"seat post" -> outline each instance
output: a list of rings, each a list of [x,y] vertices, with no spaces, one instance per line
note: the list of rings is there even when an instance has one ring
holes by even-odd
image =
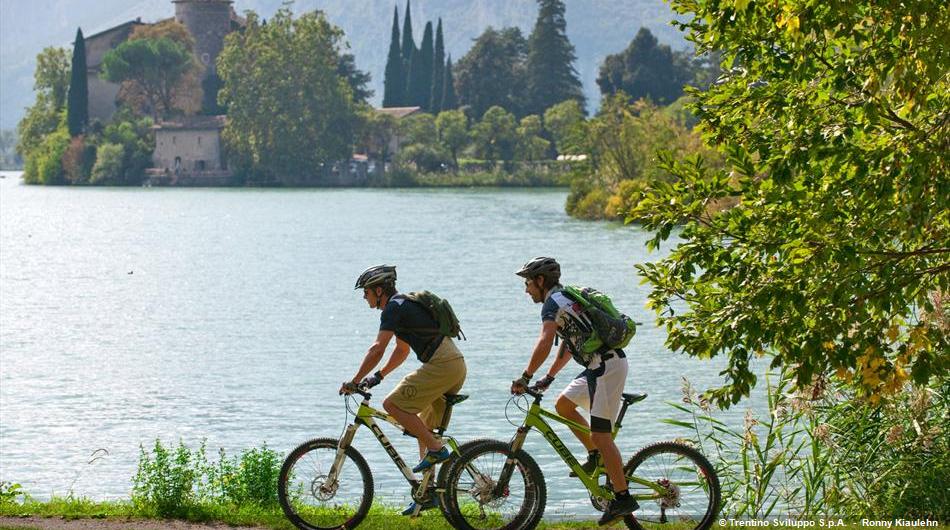
[[[617,428],[620,428],[625,415],[628,408],[631,403],[628,401],[624,400],[619,414],[616,423]]]

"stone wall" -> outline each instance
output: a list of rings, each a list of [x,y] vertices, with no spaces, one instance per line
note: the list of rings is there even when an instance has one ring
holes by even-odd
[[[153,168],[167,170],[174,173],[177,169],[179,173],[185,172],[226,170],[226,166],[222,162],[222,156],[220,136],[220,129],[156,129],[156,146],[153,155]]]

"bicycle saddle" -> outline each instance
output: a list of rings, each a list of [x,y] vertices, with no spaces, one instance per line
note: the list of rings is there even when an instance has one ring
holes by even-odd
[[[444,394],[444,398],[445,398],[448,405],[454,405],[462,402],[468,399],[469,395],[455,394]]]
[[[647,394],[628,393],[623,393],[622,396],[625,403],[630,404],[638,402],[647,398]]]

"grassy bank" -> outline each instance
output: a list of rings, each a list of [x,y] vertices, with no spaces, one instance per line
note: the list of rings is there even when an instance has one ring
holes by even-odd
[[[117,501],[101,502],[78,498],[54,498],[43,503],[27,497],[21,502],[8,502],[0,504],[0,517],[43,517],[73,520],[125,520],[129,519],[162,520],[153,510],[137,506],[130,501]],[[251,505],[216,504],[202,503],[190,506],[182,515],[181,520],[197,523],[222,523],[234,526],[253,526],[279,530],[295,530],[294,526],[285,518],[279,507],[263,507]],[[420,530],[451,530],[451,526],[447,523],[438,510],[423,513],[421,517],[412,520],[399,514],[399,508],[375,505],[359,528],[363,530],[391,530],[394,523],[399,523],[399,527]],[[544,522],[537,528],[551,530],[573,530],[597,527],[596,521],[590,520]],[[13,528],[0,524],[0,529]],[[622,528],[621,524],[606,528]]]
[[[150,521],[166,521],[147,509],[138,508],[130,501],[99,502],[74,498],[55,498],[46,502],[35,501],[28,497],[21,503],[8,502],[0,504],[0,517],[43,517],[72,520],[84,520],[84,528],[95,529],[95,520],[107,523],[111,520],[118,523],[138,519]],[[196,523],[221,523],[233,526],[252,526],[280,530],[295,530],[284,517],[279,508],[264,508],[253,506],[199,504],[191,507],[180,520]],[[420,530],[452,530],[438,511],[427,512],[417,519],[411,519],[401,516],[396,508],[375,505],[370,514],[358,528],[362,530],[391,530],[397,521],[400,528]],[[847,521],[831,518],[812,521],[804,521],[776,516],[755,524],[756,528],[798,529],[803,528],[828,528],[844,530],[863,530],[870,526],[859,521]],[[598,528],[595,520],[544,521],[537,527],[542,530],[573,530]],[[715,524],[712,528],[730,528],[747,526],[732,520],[725,525]],[[19,530],[33,527],[18,525],[6,525],[0,522],[0,530],[15,528]],[[925,527],[937,530],[950,530],[950,526],[944,525]],[[604,528],[625,528],[621,522]],[[679,530],[678,526],[671,524],[663,528]]]

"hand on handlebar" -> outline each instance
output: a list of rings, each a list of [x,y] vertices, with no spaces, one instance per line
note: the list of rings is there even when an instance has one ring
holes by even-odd
[[[381,371],[377,371],[373,374],[365,378],[361,381],[360,386],[367,389],[377,386],[384,378]]]
[[[511,386],[510,390],[512,394],[519,395],[523,394],[527,390],[530,379],[527,374],[523,374],[520,378],[513,380]]]
[[[349,395],[353,393],[358,390],[359,386],[351,381],[347,381],[342,384],[339,390],[339,395]]]
[[[547,375],[539,380],[533,385],[529,388],[534,392],[543,392],[548,389],[555,379],[552,375]]]

